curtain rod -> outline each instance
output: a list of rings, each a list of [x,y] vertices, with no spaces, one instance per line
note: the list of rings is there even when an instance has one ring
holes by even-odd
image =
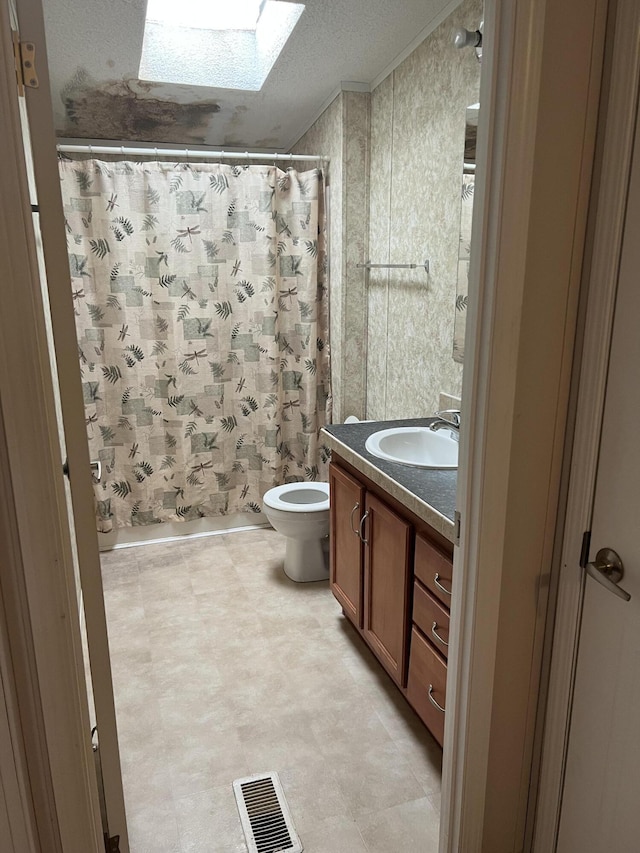
[[[185,148],[165,148],[129,147],[125,145],[101,145],[67,144],[63,143],[57,145],[57,150],[62,153],[107,154],[120,154],[130,156],[186,158],[209,160],[236,159],[244,160],[281,161],[297,161],[330,162],[330,157],[322,155],[301,155],[276,153],[236,152],[201,150]]]

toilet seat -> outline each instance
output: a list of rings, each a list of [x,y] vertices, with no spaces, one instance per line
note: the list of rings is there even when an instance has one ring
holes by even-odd
[[[272,509],[295,513],[304,513],[328,511],[329,507],[329,484],[321,482],[291,482],[268,490],[263,497],[264,504]]]

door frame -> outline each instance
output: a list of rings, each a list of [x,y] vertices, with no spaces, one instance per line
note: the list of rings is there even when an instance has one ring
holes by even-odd
[[[550,575],[557,517],[562,512],[560,483],[595,143],[608,4],[606,0],[512,3],[499,1],[485,4],[485,57],[481,82],[476,189],[470,275],[470,298],[463,389],[458,507],[462,518],[460,544],[455,550],[447,696],[445,731],[440,851],[509,853],[525,849],[535,786],[535,728]]]
[[[51,323],[69,474],[69,482],[84,618],[100,756],[102,791],[109,835],[119,837],[120,851],[127,853],[129,849],[120,757],[100,559],[95,520],[95,499],[91,476],[74,311],[69,284],[69,263],[58,168],[42,0],[13,0],[21,39],[37,45],[39,88],[25,87],[25,102],[28,119],[34,178],[37,195]]]
[[[28,735],[21,710],[13,658],[29,648],[29,636],[10,628],[11,614],[15,612],[15,594],[22,584],[16,571],[21,562],[20,546],[15,515],[10,517],[14,502],[9,478],[0,476],[0,506],[4,511],[0,512],[0,553],[4,554],[0,566],[0,837],[8,847],[9,853],[38,853],[39,829],[36,816],[36,793],[32,789],[27,752]],[[44,799],[44,812],[49,812],[53,794],[50,775],[45,765],[34,784],[39,786]],[[0,471],[9,470],[3,421],[0,416]],[[52,852],[60,850],[55,830],[47,839]],[[32,714],[36,696],[23,698]],[[41,738],[43,721],[39,720]]]
[[[10,780],[21,769],[20,793],[23,815],[30,818],[33,850],[85,853],[103,848],[99,803],[91,740],[77,598],[41,292],[16,86],[8,3],[0,3],[0,125],[3,129],[3,155],[0,159],[0,248],[3,260],[2,307],[0,314],[0,543],[4,549],[0,565],[0,584],[6,622],[3,634],[3,694],[9,717],[10,749],[3,749],[0,756],[0,778]]]
[[[568,436],[567,473],[568,487],[565,529],[560,531],[556,571],[556,589],[552,590],[555,606],[554,623],[548,636],[549,678],[546,712],[540,717],[541,764],[533,850],[537,853],[547,853],[556,849],[569,736],[586,574],[580,566],[583,534],[591,529],[592,516],[618,280],[619,266],[640,90],[640,8],[635,0],[619,0],[608,38],[607,53],[608,83],[598,146],[597,189],[590,214],[591,252],[585,268],[582,340],[574,374],[574,432]]]
[[[606,0],[571,0],[560,5],[550,0],[487,0],[485,22],[486,51],[480,99],[489,106],[479,118],[479,157],[486,167],[478,176],[476,201],[485,225],[474,234],[473,294],[469,310],[469,334],[465,372],[459,508],[462,512],[461,542],[456,554],[451,632],[450,696],[455,710],[447,716],[440,851],[520,850],[526,820],[546,597],[544,582],[548,576],[559,497],[560,473],[594,141]],[[52,447],[57,438],[54,419],[48,420],[48,441],[29,459],[21,448],[42,423],[26,417],[7,440],[15,466],[20,461],[20,483],[30,473],[57,485],[61,474]],[[95,813],[73,801],[72,786],[82,780],[84,803],[91,785],[84,754],[76,749],[69,754],[85,775],[55,780],[56,807],[71,802],[85,834],[95,825]],[[53,594],[47,602],[36,589],[29,592],[29,607],[41,606],[47,629],[62,629],[49,611],[73,576],[70,558],[61,551],[50,579]],[[44,359],[42,320],[36,315],[39,286],[35,266],[22,275],[22,298],[34,320],[34,333],[18,343],[35,345]],[[25,671],[55,691],[51,676],[68,667],[78,676],[77,648],[59,656],[52,649],[41,649],[52,670]],[[57,722],[74,745],[87,739],[81,724],[83,698],[77,681],[73,696],[80,717],[57,719],[53,709],[43,709],[47,723]],[[62,503],[42,506],[24,502],[20,508],[40,532],[50,523],[59,534]],[[46,389],[39,408],[14,377],[13,386],[25,409],[41,410],[50,398],[51,380],[40,363],[37,387]],[[6,151],[1,174],[14,169],[13,180],[22,179],[25,164],[14,138]],[[8,56],[0,75],[0,98],[10,101],[15,85]],[[15,195],[0,193],[0,219],[15,216]],[[21,210],[23,233],[18,235],[15,250],[24,249],[29,226],[25,196]],[[541,364],[538,327],[546,320],[550,343]],[[76,604],[68,600],[66,631],[75,632]],[[0,312],[0,339],[9,332],[13,312]],[[99,850],[95,843],[65,845],[65,852]],[[506,751],[499,735],[506,729],[514,734]],[[563,138],[548,138],[562,118]],[[0,232],[1,249],[11,251],[8,236]],[[39,565],[29,552],[24,573]],[[40,0],[29,0],[29,6],[41,15]],[[545,412],[542,432],[534,412]],[[40,471],[32,463],[48,452]],[[552,217],[544,196],[555,198]],[[520,606],[525,619],[509,617]],[[59,684],[58,698],[70,699]],[[561,69],[564,86],[553,76]]]

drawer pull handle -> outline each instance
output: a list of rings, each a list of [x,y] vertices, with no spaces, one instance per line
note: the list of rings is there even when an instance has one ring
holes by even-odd
[[[448,642],[443,639],[437,632],[437,628],[438,626],[435,620],[432,625],[431,632],[434,637],[442,644],[448,648]]]
[[[447,589],[440,582],[440,575],[436,572],[434,576],[434,582],[437,587],[448,596],[451,596],[451,591]]]
[[[359,508],[360,506],[358,501],[354,506],[351,512],[350,517],[350,525],[352,532],[356,535],[358,535],[358,531],[354,528],[353,523],[353,518],[354,514]]]
[[[359,528],[359,534],[360,538],[364,545],[369,545],[368,540],[363,536],[363,532],[364,524],[366,520],[369,515],[369,511],[367,510],[362,517],[360,521]]]
[[[430,701],[440,712],[445,713],[445,708],[440,705],[434,698],[433,695],[434,689],[432,684],[429,684],[428,697]]]

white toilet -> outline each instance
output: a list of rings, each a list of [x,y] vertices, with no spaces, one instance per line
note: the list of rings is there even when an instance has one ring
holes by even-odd
[[[329,531],[329,484],[321,482],[293,482],[267,490],[263,498],[263,510],[268,520],[276,530],[286,537],[286,546],[284,570],[288,577],[297,582],[304,582],[324,580],[329,576],[328,559],[326,549],[327,538]]]

